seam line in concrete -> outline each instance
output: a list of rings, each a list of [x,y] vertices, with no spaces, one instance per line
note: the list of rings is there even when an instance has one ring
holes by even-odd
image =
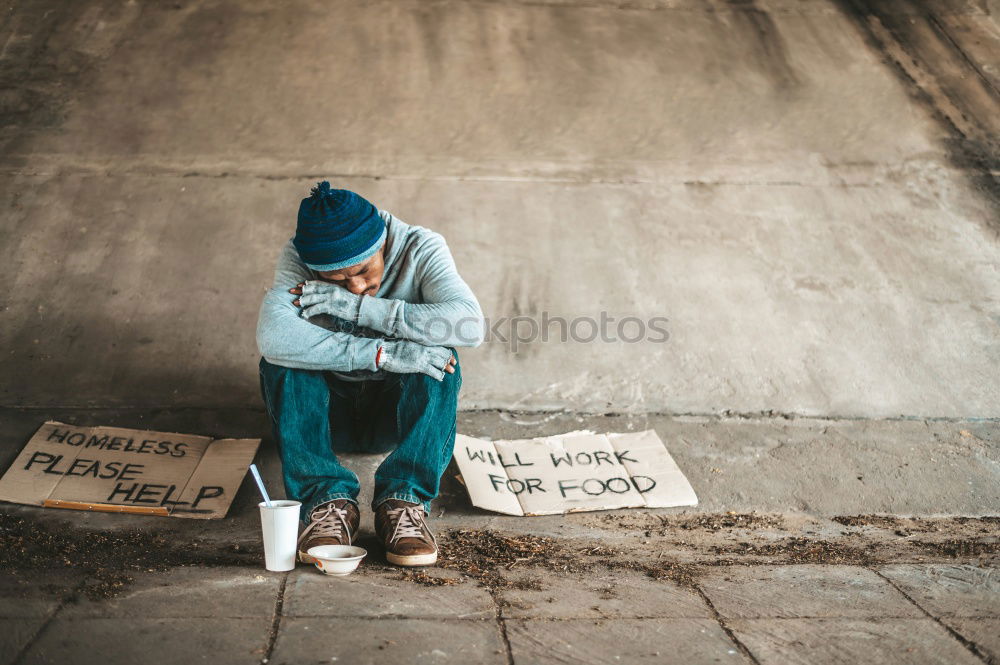
[[[886,613],[875,613],[871,614],[843,615],[812,615],[794,616],[742,615],[731,618],[741,621],[762,621],[773,622],[806,620],[807,621],[842,621],[846,620],[873,621],[883,620],[921,622],[925,621],[925,617],[917,617],[910,615],[902,615]],[[662,619],[678,618],[679,617],[641,617],[639,618]]]
[[[756,657],[742,641],[736,636],[700,585],[695,585],[695,589],[709,609],[715,620],[740,652],[755,665],[760,665],[760,661]]]
[[[274,618],[260,615],[214,614],[202,614],[194,612],[180,616],[158,616],[154,613],[141,616],[108,614],[110,615],[92,614],[71,615],[71,621],[76,622],[117,622],[133,620],[154,620],[158,622],[197,621],[209,620],[232,621],[258,620],[264,618]]]
[[[547,2],[543,0],[505,0],[501,3],[496,0],[460,0],[457,4],[495,6],[502,4],[506,6],[542,7],[558,9],[604,9],[618,11],[637,11],[654,12],[667,11],[697,13],[740,13],[754,10],[734,3],[715,7],[681,7],[655,3],[629,2]],[[796,15],[805,14],[825,14],[829,11],[806,12],[791,10],[782,10],[769,10],[767,13]],[[456,4],[453,0],[440,0],[436,2],[429,2],[423,1],[427,4]]]
[[[973,642],[967,639],[928,611],[892,580],[881,573],[881,571],[875,568],[868,568],[874,573],[886,582],[903,596],[908,601],[917,608],[920,612],[943,628],[955,639],[971,653],[985,663],[992,663],[991,658],[985,653]]]
[[[89,411],[157,411],[168,410],[173,412],[184,411],[248,411],[264,413],[264,406],[223,406],[219,407],[203,406],[178,406],[162,405],[140,406],[96,406],[62,405],[47,406],[35,405],[0,405],[0,411],[5,409],[27,411],[62,410]]]
[[[394,614],[375,615],[329,614],[300,614],[290,615],[285,618],[302,619],[342,619],[384,621],[428,621],[449,623],[480,622],[496,620],[496,610],[491,615],[462,617]],[[504,621],[512,621],[527,622],[536,621],[550,623],[579,621],[614,620],[708,620],[712,618],[702,615],[680,616],[675,614],[665,615],[655,615],[646,615],[555,616],[551,617],[546,616],[524,617],[505,616],[500,618]],[[800,617],[809,619],[814,618],[831,618],[829,617]],[[233,617],[219,617],[215,615],[211,618],[235,618]],[[888,618],[914,618],[889,616]],[[769,617],[750,617],[754,618],[771,618]]]
[[[270,661],[279,631],[283,612],[284,599],[286,590],[287,581],[291,571],[284,573],[280,582],[278,592],[276,597],[273,617],[271,626],[269,631],[264,655],[263,656],[261,662],[266,663]]]
[[[285,618],[296,619],[342,619],[384,621],[426,621],[452,623],[492,621],[496,619],[496,611],[484,610],[484,614],[480,616],[436,616],[424,614],[417,615],[399,614],[392,613],[372,615],[358,615],[346,613],[342,614],[302,614],[286,615]]]
[[[495,589],[489,589],[488,592],[494,604],[495,612],[495,619],[499,635],[504,646],[506,659],[506,665],[514,665],[514,661],[512,649],[507,629],[505,618],[503,615],[502,608],[500,591]]]
[[[894,416],[828,415],[806,414],[791,412],[765,411],[761,412],[684,412],[662,411],[613,412],[594,412],[567,410],[528,410],[513,408],[490,407],[459,409],[459,414],[480,414],[491,413],[518,414],[528,417],[539,416],[552,418],[557,416],[608,417],[630,417],[705,418],[715,420],[806,420],[838,422],[907,422],[980,423],[991,424],[1000,423],[1000,416],[934,416],[900,415]],[[0,410],[39,411],[52,411],[65,410],[94,412],[105,411],[145,411],[168,410],[174,413],[188,411],[246,411],[264,413],[264,406],[187,406],[165,405],[133,406],[29,405],[0,405]]]
[[[828,421],[880,421],[949,422],[974,422],[995,423],[1000,422],[1000,417],[988,416],[921,416],[917,415],[871,416],[836,414],[827,415],[772,411],[739,412],[735,411],[709,412],[642,411],[634,412],[591,412],[567,410],[525,410],[514,408],[469,408],[460,410],[461,413],[486,413],[490,412],[523,414],[527,416],[561,415],[595,417],[670,417],[674,418],[685,417],[708,418],[716,420],[805,420]]]
[[[64,608],[68,599],[78,594],[85,585],[89,577],[84,577],[71,591],[61,598],[58,604],[30,638],[26,641],[24,645],[11,662],[14,665],[21,665],[30,649],[34,646],[56,617]]]
[[[52,171],[13,169],[0,169],[0,174],[8,176],[47,177],[58,177],[68,175],[79,175],[95,177],[186,178],[207,178],[222,179],[235,177],[271,181],[290,181],[343,178],[369,179],[379,181],[401,180],[408,181],[545,183],[588,186],[593,185],[685,185],[751,187],[796,187],[834,189],[877,188],[884,187],[887,183],[877,182],[808,182],[781,180],[701,180],[623,177],[611,178],[520,176],[488,175],[457,175],[338,173],[272,175],[248,172],[221,171],[217,172],[156,170],[146,171],[123,171],[76,169]],[[969,170],[952,167],[957,171]]]
[[[762,11],[752,3],[745,3],[740,0],[728,0],[717,6],[679,6],[656,2],[629,2],[625,0],[617,2],[588,2],[579,0],[568,2],[548,2],[544,0],[420,0],[413,4],[430,5],[447,5],[451,4],[496,6],[494,5],[532,6],[573,9],[600,9],[655,12],[666,11],[696,13],[736,13],[758,11]],[[820,3],[814,3],[815,11],[806,11],[802,9],[770,8],[766,10],[768,14],[789,15],[824,15],[832,12]],[[968,10],[948,12],[949,15],[989,16],[982,11]],[[397,5],[399,0],[385,0]]]

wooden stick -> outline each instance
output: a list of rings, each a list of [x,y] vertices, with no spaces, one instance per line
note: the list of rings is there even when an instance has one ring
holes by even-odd
[[[52,499],[45,499],[42,507],[102,512],[129,513],[143,514],[163,516],[169,516],[168,508],[162,506],[156,507],[132,506],[98,503],[93,503]]]

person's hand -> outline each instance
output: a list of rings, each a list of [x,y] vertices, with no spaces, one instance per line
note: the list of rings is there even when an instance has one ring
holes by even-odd
[[[439,381],[443,380],[445,371],[454,374],[456,361],[449,348],[437,346],[427,346],[407,340],[386,340],[382,345],[382,356],[379,363],[379,368],[393,373],[423,373]]]
[[[456,360],[452,354],[449,359],[448,364],[445,366],[444,371],[449,373],[454,374],[455,370]]]
[[[353,294],[345,288],[325,282],[316,280],[309,280],[301,283],[288,291],[299,297],[293,301],[294,305],[302,308],[300,313],[302,317],[309,318],[321,314],[330,314],[353,323],[357,323],[361,302],[363,296]]]

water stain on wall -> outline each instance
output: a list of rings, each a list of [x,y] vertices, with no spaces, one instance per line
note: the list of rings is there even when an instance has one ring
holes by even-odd
[[[779,28],[771,14],[757,5],[755,0],[729,0],[724,7],[729,11],[708,13],[713,19],[731,24],[720,29],[720,34],[730,33],[734,28],[739,35],[733,38],[739,42],[740,57],[749,61],[771,84],[778,91],[788,92],[798,88],[802,83],[792,63],[788,48]]]
[[[984,65],[962,47],[962,36],[947,28],[941,17],[947,6],[931,0],[896,0],[884,3],[868,3],[861,0],[836,0],[838,6],[857,28],[866,42],[890,68],[913,98],[928,110],[948,134],[944,147],[952,164],[966,174],[972,186],[1000,213],[1000,178],[994,174],[1000,169],[1000,93],[984,73]],[[959,21],[990,20],[987,16],[966,8],[960,13],[953,7],[952,18]],[[1000,214],[989,223],[993,233],[1000,234]]]
[[[138,5],[117,2],[91,3],[49,2],[22,3],[6,16],[0,30],[0,135],[6,152],[11,153],[32,133],[61,125],[65,120],[68,107],[73,97],[72,91],[84,87],[94,70],[94,65],[107,58],[128,34],[139,13]]]

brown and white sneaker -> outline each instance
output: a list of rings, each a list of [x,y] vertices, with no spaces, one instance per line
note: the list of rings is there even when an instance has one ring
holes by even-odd
[[[422,505],[395,499],[387,499],[376,508],[375,517],[376,533],[385,546],[387,562],[401,566],[421,566],[432,565],[437,561],[438,551],[436,540],[425,521],[426,515]]]
[[[310,515],[310,523],[298,538],[298,559],[304,563],[314,563],[314,558],[307,554],[308,549],[315,546],[324,545],[351,545],[358,531],[360,519],[360,514],[356,505],[348,499],[338,499],[321,504],[314,508]]]

